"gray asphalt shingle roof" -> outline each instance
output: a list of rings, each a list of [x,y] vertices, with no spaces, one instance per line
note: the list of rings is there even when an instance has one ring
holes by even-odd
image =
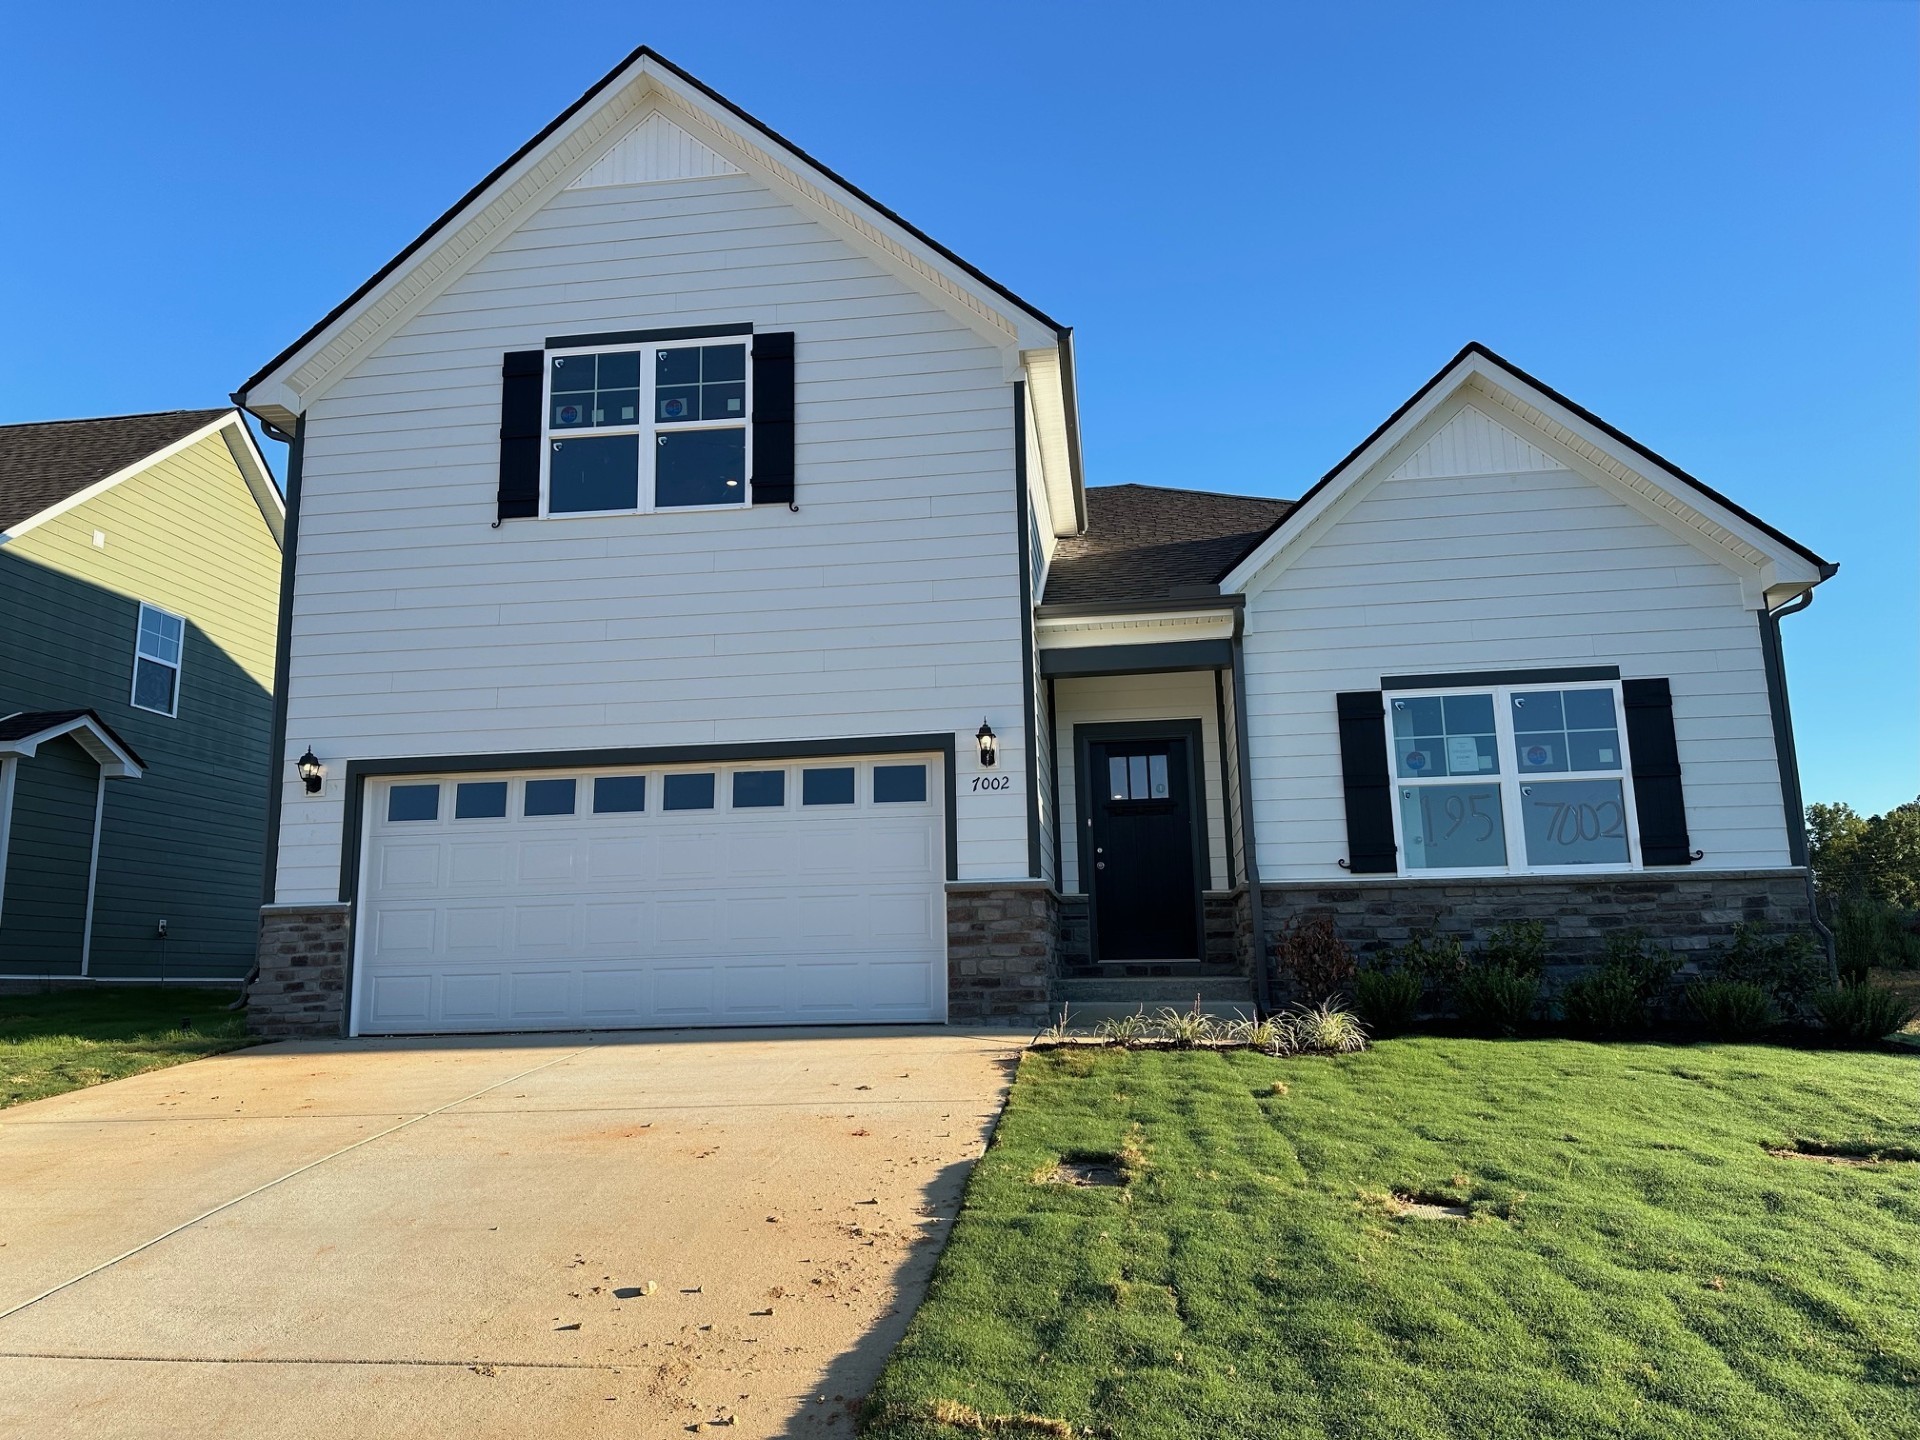
[[[1217,593],[1217,583],[1294,505],[1295,501],[1128,484],[1087,489],[1088,532],[1059,542],[1042,602],[1083,604],[1192,598]]]
[[[231,407],[217,408],[0,426],[0,533],[225,415]]]

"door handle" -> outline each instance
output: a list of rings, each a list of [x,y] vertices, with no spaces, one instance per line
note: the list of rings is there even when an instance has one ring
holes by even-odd
[[[1102,871],[1106,868],[1104,861],[1097,861],[1095,867],[1097,871]]]

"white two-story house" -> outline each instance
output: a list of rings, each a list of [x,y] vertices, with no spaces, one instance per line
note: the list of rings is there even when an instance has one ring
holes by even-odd
[[[1317,484],[1270,477],[1283,500],[1144,486],[1087,487],[1082,473],[1071,332],[680,69],[644,48],[622,62],[234,397],[291,444],[269,875],[252,1014],[271,1033],[392,1033],[1028,1017],[1090,985],[1264,1000],[1273,933],[1302,909],[1330,910],[1357,945],[1537,913],[1575,959],[1626,922],[1701,947],[1741,918],[1807,923],[1806,865],[1776,622],[1834,567],[1493,354],[1471,345]]]

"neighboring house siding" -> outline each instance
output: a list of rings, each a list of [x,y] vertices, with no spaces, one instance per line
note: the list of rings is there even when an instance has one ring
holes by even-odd
[[[73,740],[63,737],[43,744],[35,756],[18,760],[4,897],[0,905],[0,979],[9,974],[77,973],[85,918],[85,896],[98,771],[90,757]]]
[[[311,744],[337,779],[349,758],[763,741],[949,731],[958,735],[961,878],[1025,876],[1027,845],[1017,526],[1011,405],[1004,358],[994,345],[746,175],[561,191],[314,402],[307,417],[285,757]],[[739,511],[508,521],[495,530],[501,355],[561,334],[742,322],[796,333],[797,504]],[[343,798],[338,785],[310,799],[285,766],[277,900],[330,900],[338,892]],[[982,714],[992,717],[1013,791],[972,794],[973,733]]]
[[[238,475],[224,441],[216,434],[23,535],[0,551],[0,612],[36,618],[0,637],[0,710],[92,706],[142,757],[146,775],[107,781],[90,972],[100,975],[241,974],[252,964],[265,830],[265,784],[280,552],[257,503]],[[139,606],[144,601],[187,619],[177,717],[133,708],[130,698]],[[156,933],[161,918],[169,923],[165,942]]]
[[[1670,678],[1691,841],[1713,870],[1784,866],[1789,863],[1758,627],[1734,570],[1584,476],[1574,473],[1469,407],[1372,489],[1356,489],[1357,500],[1276,574],[1250,585],[1245,642],[1257,851],[1264,880],[1340,878],[1347,849],[1334,695],[1377,687],[1385,675],[1578,664],[1618,664],[1624,676]]]
[[[1211,670],[1182,672],[1059,679],[1055,685],[1057,757],[1062,816],[1068,817],[1062,843],[1063,893],[1084,892],[1078,855],[1080,830],[1075,726],[1153,720],[1194,720],[1201,723],[1202,754],[1196,758],[1203,778],[1210,874],[1203,880],[1208,889],[1226,886],[1225,799],[1221,772],[1216,701]]]

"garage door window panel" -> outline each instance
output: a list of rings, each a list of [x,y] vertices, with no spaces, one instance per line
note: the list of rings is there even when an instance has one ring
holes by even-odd
[[[459,820],[482,819],[502,819],[506,817],[508,784],[504,781],[462,782],[456,785],[454,819]]]
[[[549,817],[574,815],[576,806],[576,780],[569,778],[528,780],[525,785],[522,812],[525,817]]]
[[[896,765],[876,765],[873,774],[873,795],[877,804],[895,804],[924,803],[927,798],[927,769],[924,764]]]
[[[741,770],[732,774],[732,804],[735,809],[779,808],[785,805],[785,772],[781,770]]]
[[[663,809],[667,811],[709,811],[715,808],[715,776],[712,772],[669,774],[663,780]]]
[[[388,822],[429,822],[438,820],[440,786],[436,784],[395,785],[388,791],[387,818]]]
[[[646,804],[647,777],[642,775],[601,776],[594,779],[593,810],[596,814],[631,813],[645,812]]]
[[[850,806],[856,803],[856,768],[851,766],[810,768],[803,771],[802,802],[804,806]]]

